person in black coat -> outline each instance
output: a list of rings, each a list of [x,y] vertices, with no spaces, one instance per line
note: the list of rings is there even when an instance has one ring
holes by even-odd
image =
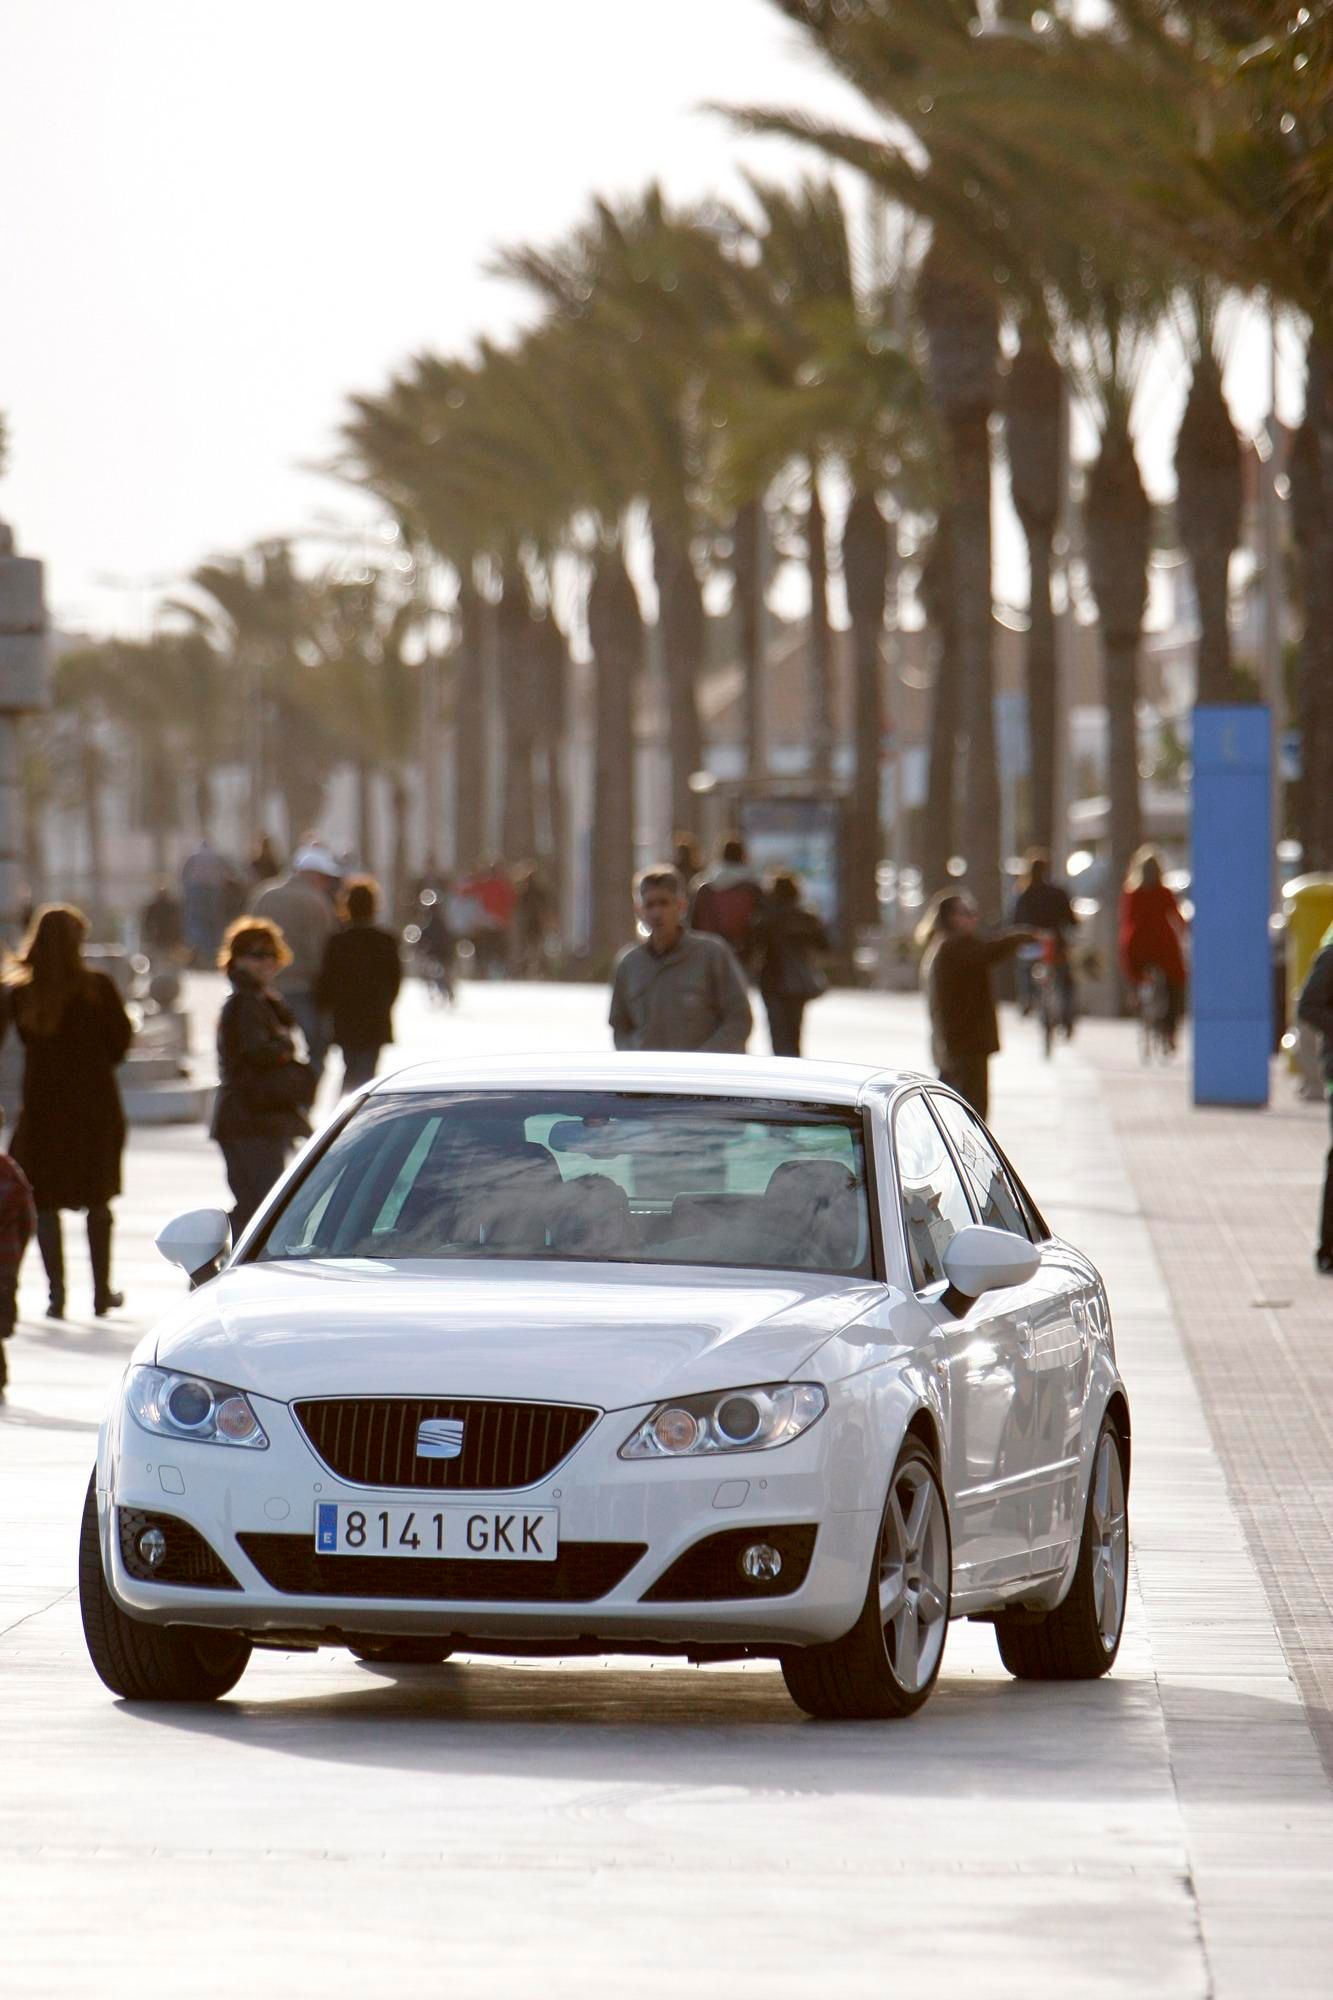
[[[316,1000],[320,1010],[332,1017],[334,1042],[341,1048],[344,1064],[343,1093],[352,1091],[373,1079],[382,1047],[392,1041],[392,1009],[401,983],[401,961],[397,939],[374,922],[379,906],[379,887],[371,877],[358,877],[348,884],[344,895],[345,927],[328,940],[316,989]]]
[[[806,1005],[825,991],[827,982],[818,962],[818,954],[828,950],[829,940],[820,918],[801,901],[799,882],[793,874],[781,871],[772,878],[768,898],[755,930],[755,948],[758,960],[758,982],[768,1018],[773,1055],[799,1056],[803,1018]]]
[[[22,1103],[11,1152],[32,1185],[37,1214],[38,1243],[49,1285],[49,1317],[63,1318],[66,1298],[61,1209],[85,1210],[96,1316],[101,1317],[125,1302],[111,1286],[112,1202],[121,1190],[121,1159],[127,1131],[115,1071],[128,1052],[134,1030],[112,979],[84,965],[81,951],[89,926],[81,911],[61,904],[39,910],[8,987],[13,1017],[25,1051]]]
[[[1000,1048],[997,1010],[991,980],[991,968],[1037,937],[1035,932],[1020,927],[985,937],[979,935],[979,912],[972,897],[960,891],[937,894],[918,932],[918,942],[924,945],[922,975],[927,995],[934,1057],[941,1079],[969,1103],[983,1120],[988,1116],[989,1060]]]
[[[311,1132],[305,1113],[314,1095],[310,1066],[298,1060],[293,1032],[296,1018],[271,983],[290,956],[278,926],[262,918],[240,917],[227,929],[219,961],[233,989],[220,1012],[217,1035],[219,1082],[210,1132],[221,1148],[234,1203],[231,1219],[234,1243],[284,1170],[292,1143]]]

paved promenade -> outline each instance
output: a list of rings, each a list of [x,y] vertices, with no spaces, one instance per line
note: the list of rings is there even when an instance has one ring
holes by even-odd
[[[11,1347],[12,1384],[0,1427],[0,1995],[354,1995],[408,1988],[462,1995],[859,1996],[1327,1996],[1333,1962],[1333,1793],[1319,1750],[1329,1744],[1332,1288],[1310,1272],[1310,1229],[1325,1132],[1322,1112],[1284,1097],[1268,1116],[1188,1113],[1182,1074],[1140,1074],[1128,1030],[1096,1024],[1048,1066],[1022,1023],[995,1074],[994,1123],[1056,1226],[1090,1250],[1106,1273],[1134,1414],[1133,1591],[1117,1672],[1088,1687],[1019,1686],[1002,1673],[988,1628],[954,1625],[936,1698],[903,1727],[817,1725],[801,1718],[770,1667],[693,1670],[638,1661],[368,1671],[343,1654],[257,1655],[235,1694],[212,1710],[129,1709],[113,1701],[86,1665],[73,1590],[76,1525],[100,1411],[135,1340],[180,1284],[149,1246],[166,1213],[224,1196],[217,1157],[198,1131],[136,1134],[120,1216],[128,1310],[114,1325],[80,1319],[80,1260],[71,1257],[74,1319],[57,1331],[30,1317]],[[605,1046],[601,995],[585,988],[466,987],[456,1014],[406,1006],[403,1053]],[[809,1052],[915,1065],[925,1060],[916,1000],[835,994],[812,1009]],[[25,1312],[44,1303],[35,1261],[26,1273]]]

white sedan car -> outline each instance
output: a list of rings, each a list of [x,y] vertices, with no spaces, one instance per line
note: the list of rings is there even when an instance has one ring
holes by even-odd
[[[1009,1671],[1030,1678],[1097,1677],[1115,1661],[1125,1608],[1130,1424],[1102,1281],[1086,1256],[1053,1234],[983,1123],[935,1081],[861,1066],[723,1057],[623,1056],[433,1065],[387,1077],[353,1100],[305,1150],[229,1256],[225,1216],[206,1210],[167,1226],[160,1247],[202,1282],[136,1350],[102,1432],[84,1517],[80,1570],[84,1628],[94,1666],[128,1700],[214,1699],[235,1685],[254,1648],[346,1647],[365,1661],[442,1661],[451,1653],[664,1653],[699,1661],[776,1657],[795,1702],[816,1717],[894,1718],[919,1708],[938,1677],[950,1618],[990,1620]]]

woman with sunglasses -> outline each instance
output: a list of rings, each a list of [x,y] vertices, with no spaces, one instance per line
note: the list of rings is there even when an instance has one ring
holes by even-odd
[[[298,1059],[293,1032],[295,1017],[272,983],[291,956],[278,926],[262,918],[242,917],[228,927],[219,961],[232,987],[218,1021],[219,1083],[211,1130],[222,1151],[229,1185],[233,1195],[232,1238],[235,1242],[284,1170],[292,1143],[310,1133],[305,1114],[314,1096],[310,1065]]]

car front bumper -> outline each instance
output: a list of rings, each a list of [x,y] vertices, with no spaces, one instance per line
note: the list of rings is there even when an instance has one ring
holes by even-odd
[[[875,1474],[849,1487],[845,1451],[863,1449],[863,1438],[840,1440],[836,1405],[801,1437],[774,1450],[671,1461],[625,1461],[617,1453],[651,1406],[605,1414],[551,1476],[521,1491],[421,1493],[357,1486],[341,1480],[318,1459],[287,1405],[251,1396],[271,1443],[262,1451],[160,1438],[143,1430],[121,1405],[109,1420],[99,1456],[97,1499],[104,1570],[113,1596],[130,1616],[156,1623],[213,1626],[265,1637],[415,1634],[571,1644],[770,1647],[824,1642],[846,1631],[861,1611],[880,1517]],[[564,1574],[554,1580],[550,1564],[478,1563],[479,1594],[467,1596],[473,1564],[452,1563],[445,1597],[420,1572],[434,1567],[413,1559],[376,1558],[373,1580],[358,1566],[368,1559],[314,1555],[315,1507],[322,1501],[346,1501],[366,1509],[418,1499],[425,1503],[558,1509]],[[182,1523],[204,1540],[239,1588],[148,1580],[127,1568],[118,1510],[148,1515]],[[750,1538],[814,1528],[813,1548],[802,1582],[761,1586],[746,1580],[735,1557]],[[687,1551],[718,1535],[717,1561],[695,1565],[709,1573],[708,1596],[662,1599],[649,1595]],[[357,1591],[353,1596],[321,1588],[324,1563]],[[865,1507],[830,1504],[864,1497]],[[372,1585],[396,1594],[364,1595]]]

